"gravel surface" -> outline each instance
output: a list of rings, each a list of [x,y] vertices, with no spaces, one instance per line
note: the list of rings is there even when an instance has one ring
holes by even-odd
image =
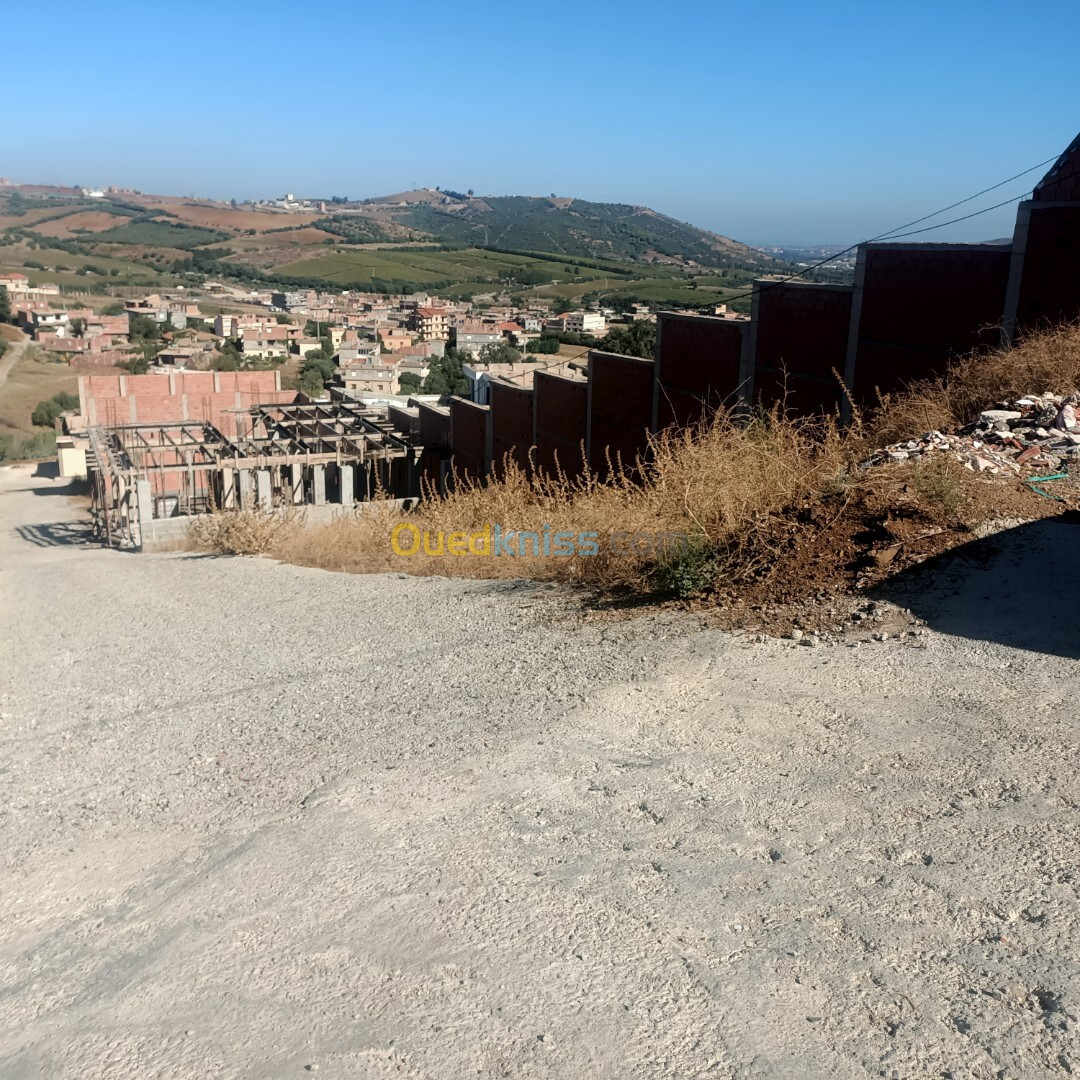
[[[673,614],[615,621],[582,612],[572,596],[533,585],[337,575],[260,560],[115,553],[80,544],[79,507],[56,482],[15,466],[0,476],[0,1077],[467,1077],[1057,1077],[1078,1071],[1080,718],[1075,605],[1075,526],[1048,525],[936,574],[903,584],[927,631],[857,648],[735,638]]]

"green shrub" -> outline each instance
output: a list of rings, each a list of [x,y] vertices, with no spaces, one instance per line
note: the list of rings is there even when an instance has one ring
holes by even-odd
[[[714,547],[705,536],[692,536],[686,544],[676,545],[653,567],[652,582],[657,592],[681,598],[686,598],[706,591],[713,585],[718,571],[718,561]]]
[[[36,426],[50,428],[54,426],[56,420],[63,412],[79,408],[79,396],[66,392],[59,392],[51,398],[38,403],[31,416],[32,423]]]

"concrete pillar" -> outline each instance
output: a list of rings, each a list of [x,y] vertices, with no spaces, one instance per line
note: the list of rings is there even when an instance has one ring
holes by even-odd
[[[313,505],[320,506],[326,504],[326,493],[325,466],[321,464],[311,466],[312,474],[312,501]]]
[[[259,509],[268,510],[272,507],[272,492],[271,475],[269,469],[256,469],[254,474],[256,489],[256,502]]]
[[[303,475],[303,465],[299,463],[294,463],[289,466],[291,477],[291,500],[293,504],[302,504],[304,500]]]
[[[254,509],[255,499],[254,478],[251,469],[239,469],[238,474],[239,484],[240,506],[243,510],[247,510]]]
[[[221,509],[230,510],[235,509],[237,502],[236,479],[236,470],[229,468],[223,468],[221,475],[222,479],[221,502]]]
[[[135,480],[135,491],[137,506],[137,515],[140,526],[147,522],[152,522],[154,514],[153,509],[153,501],[150,482],[146,480]]]
[[[340,483],[339,490],[339,502],[343,505],[352,505],[355,500],[355,492],[354,467],[351,465],[340,465],[339,470]]]
[[[136,505],[134,511],[138,521],[136,541],[130,518],[131,509],[129,501],[127,529],[129,537],[141,548],[144,544],[148,535],[152,535],[154,511],[150,480],[136,480],[134,491]]]

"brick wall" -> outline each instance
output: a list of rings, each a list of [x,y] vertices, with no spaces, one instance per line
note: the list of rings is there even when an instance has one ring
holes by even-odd
[[[535,457],[537,468],[541,473],[552,474],[556,471],[556,462],[568,477],[578,477],[583,470],[583,449],[587,427],[588,383],[583,380],[573,379],[537,370],[534,379],[534,421]]]
[[[529,465],[529,452],[533,442],[533,390],[494,380],[489,385],[492,426],[492,472],[497,477],[504,475],[507,457],[523,469],[527,469]]]
[[[697,421],[705,409],[724,403],[734,403],[747,374],[744,353],[748,322],[728,320],[707,316],[663,313],[659,316],[654,395],[654,425],[658,430],[671,425],[687,425]]]
[[[753,398],[767,407],[783,402],[790,411],[805,414],[835,410],[841,401],[841,381],[845,369],[852,302],[851,286],[792,282],[780,284],[764,281],[755,283],[751,337],[754,356]]]
[[[955,244],[869,244],[860,250],[853,318],[858,324],[854,342],[850,342],[847,370],[857,402],[870,405],[875,399],[875,388],[893,392],[914,379],[941,374],[953,357],[999,344],[1011,254],[1008,246]]]
[[[167,374],[129,375],[82,375],[79,380],[80,410],[88,425],[139,424],[171,423],[181,421],[209,422],[228,436],[236,435],[241,412],[259,404],[289,403],[295,399],[295,392],[280,390],[280,374],[275,371],[249,372],[180,372]]]
[[[587,443],[590,469],[600,477],[606,476],[609,470],[608,461],[630,467],[638,456],[646,453],[652,418],[654,379],[654,361],[595,351],[590,351],[588,370],[589,385]]]

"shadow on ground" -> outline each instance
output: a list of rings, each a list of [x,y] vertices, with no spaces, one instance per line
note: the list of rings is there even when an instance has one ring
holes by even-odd
[[[90,521],[64,521],[20,526],[13,531],[22,539],[40,548],[45,548],[78,545],[80,546],[95,543]]]
[[[1076,601],[1080,584],[1080,513],[1070,512],[1060,516],[1032,522],[965,545],[905,571],[874,589],[873,596],[904,606],[939,632],[1080,660],[1080,607]]]
[[[60,495],[69,497],[76,496],[86,496],[90,490],[88,483],[84,480],[76,479],[71,479],[64,483],[52,483],[47,486],[37,485],[24,489],[33,493],[34,495],[48,497]]]

